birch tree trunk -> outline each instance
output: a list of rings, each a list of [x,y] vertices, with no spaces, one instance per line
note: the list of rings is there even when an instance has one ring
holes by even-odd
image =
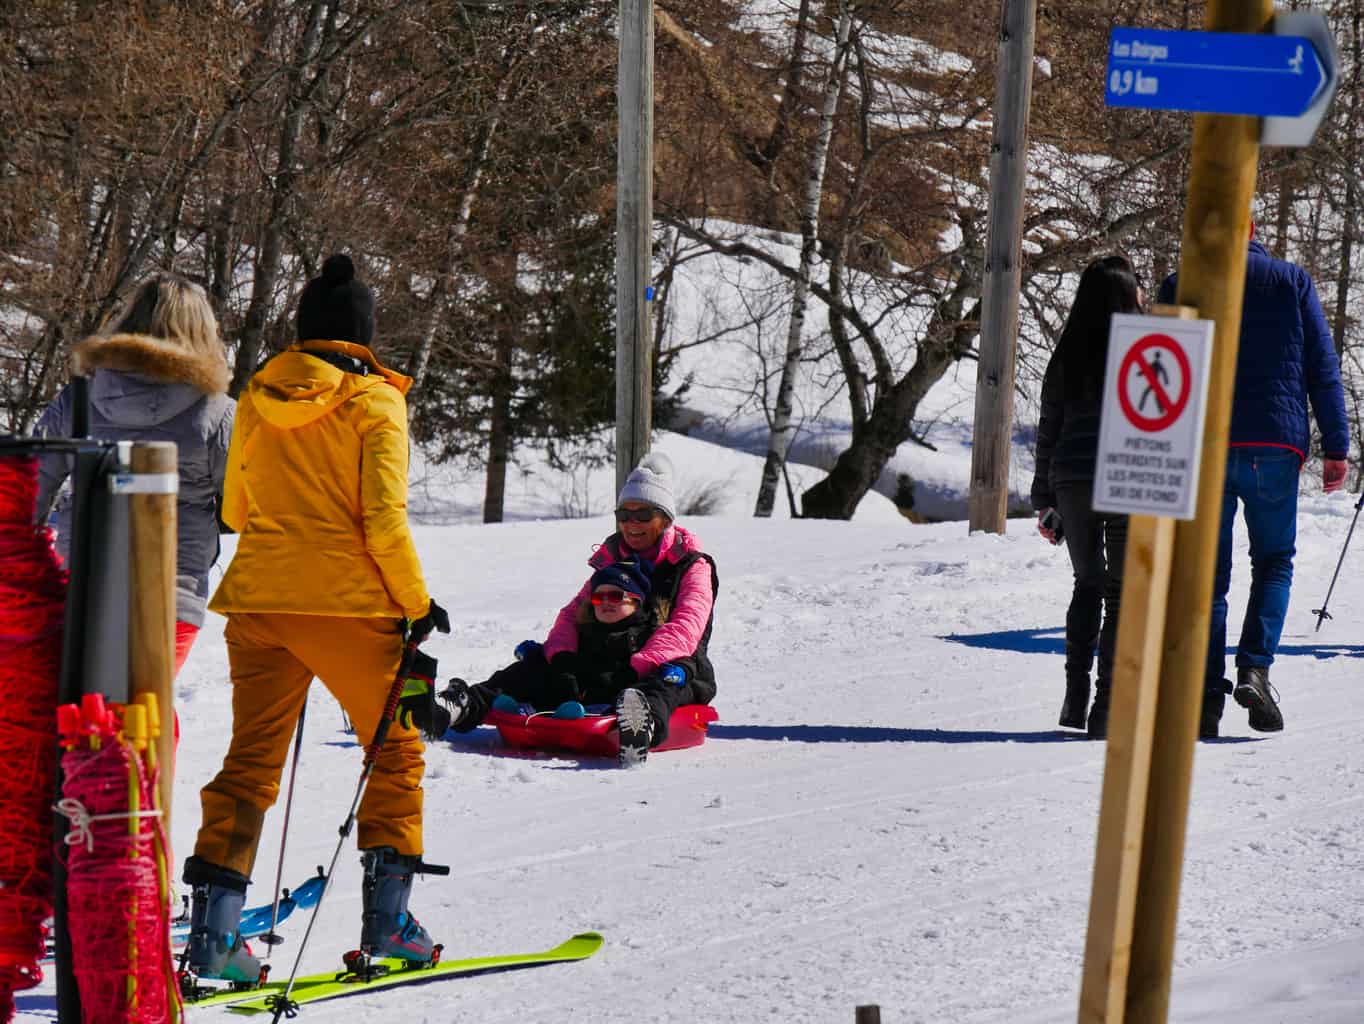
[[[801,219],[802,244],[798,274],[794,282],[785,356],[772,417],[770,438],[754,516],[771,517],[777,488],[794,432],[792,417],[793,393],[803,347],[802,334],[809,294],[810,279],[818,242],[818,221],[828,154],[833,136],[835,118],[848,58],[852,16],[849,0],[839,0],[835,50],[824,92],[818,131],[811,154],[802,204]]]
[[[433,286],[421,332],[408,369],[414,387],[420,387],[424,380],[434,345],[436,335],[445,313],[447,300],[452,290],[452,281],[463,252],[463,245],[471,219],[473,205],[481,184],[491,150],[492,141],[501,124],[501,120],[510,94],[513,72],[518,61],[510,45],[503,55],[501,76],[496,86],[493,106],[487,117],[479,127],[460,187],[459,201],[455,218],[448,230],[445,249],[445,260]],[[532,50],[536,36],[532,30],[527,47],[527,54]]]
[[[445,314],[447,300],[452,289],[452,281],[462,254],[474,203],[491,148],[491,141],[499,125],[500,114],[495,111],[479,129],[474,149],[462,181],[456,216],[448,229],[445,250],[445,260],[433,286],[418,343],[411,360],[408,371],[415,387],[420,387],[424,381],[439,326]],[[499,112],[507,79],[499,84]]]

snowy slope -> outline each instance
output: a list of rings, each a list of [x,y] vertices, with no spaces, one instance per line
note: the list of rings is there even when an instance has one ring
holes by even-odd
[[[1075,1019],[1104,748],[1053,728],[1061,690],[1060,633],[1070,574],[1065,557],[1019,524],[1008,537],[968,536],[963,523],[755,521],[740,515],[689,520],[720,562],[721,592],[714,644],[721,721],[703,748],[654,756],[640,771],[624,772],[607,763],[507,754],[488,731],[428,748],[427,859],[453,865],[452,878],[419,881],[413,906],[453,956],[540,949],[585,928],[604,932],[606,948],[586,963],[440,984],[305,1008],[300,1021],[636,1022],[851,1021],[856,1003],[880,1003],[885,1022],[1058,1023]],[[1353,508],[1344,496],[1303,503],[1297,592],[1276,676],[1288,729],[1272,739],[1249,733],[1240,709],[1229,709],[1223,741],[1199,746],[1175,977],[1174,1022],[1359,1022],[1364,1004],[1364,903],[1359,884],[1364,842],[1364,694],[1359,687],[1364,589],[1356,550],[1331,605],[1337,618],[1314,637],[1308,609],[1319,602]],[[478,678],[506,661],[516,640],[539,635],[582,577],[590,547],[611,529],[598,519],[417,527],[417,541],[435,594],[450,608],[456,632],[431,644],[444,673]],[[196,792],[216,771],[227,742],[230,702],[221,618],[212,616],[178,684],[183,730],[173,829],[178,858],[190,851],[199,814]],[[297,882],[330,856],[360,758],[325,690],[314,688],[285,884]],[[358,938],[359,858],[347,851],[303,969],[324,970]],[[277,849],[279,809],[269,819],[251,895],[267,898]],[[51,1019],[50,989],[21,995],[22,1020]],[[275,952],[275,973],[286,972],[306,923],[297,916],[283,927],[291,942]],[[1241,549],[1232,602],[1238,615],[1247,582]],[[229,1020],[226,1010],[199,1009],[190,1020]]]

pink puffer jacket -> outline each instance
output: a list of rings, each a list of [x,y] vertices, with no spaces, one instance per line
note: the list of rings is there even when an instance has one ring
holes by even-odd
[[[691,564],[681,579],[669,620],[658,627],[641,650],[631,657],[631,666],[641,679],[669,661],[693,654],[700,643],[711,615],[713,599],[710,564],[703,559]],[[617,535],[597,547],[588,562],[594,571],[632,554],[650,563],[676,563],[688,554],[702,550],[698,539],[684,528],[671,524],[663,531],[656,549],[643,552],[628,551]],[[571,601],[560,610],[544,644],[544,655],[551,660],[556,653],[577,650],[577,612],[582,602],[589,598],[590,577]]]

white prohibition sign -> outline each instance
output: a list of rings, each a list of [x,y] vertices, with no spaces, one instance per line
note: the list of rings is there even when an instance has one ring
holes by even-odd
[[[1213,329],[1212,321],[1123,314],[1113,316],[1108,349],[1092,505],[1098,511],[1192,519],[1195,511]]]

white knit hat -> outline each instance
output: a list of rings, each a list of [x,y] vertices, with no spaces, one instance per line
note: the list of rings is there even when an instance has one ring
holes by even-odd
[[[673,487],[674,470],[671,461],[661,452],[650,452],[643,457],[638,465],[629,475],[618,496],[617,507],[628,501],[645,503],[660,509],[670,520],[675,519],[675,499]]]

